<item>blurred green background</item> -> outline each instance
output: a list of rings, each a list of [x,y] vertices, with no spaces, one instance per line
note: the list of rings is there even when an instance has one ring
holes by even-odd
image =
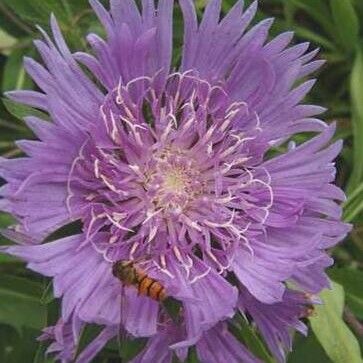
[[[319,306],[309,322],[313,332],[306,338],[295,336],[294,352],[289,355],[289,363],[355,363],[362,362],[363,336],[363,83],[363,0],[260,0],[260,9],[256,20],[272,16],[276,18],[271,36],[291,29],[296,33],[295,42],[310,41],[312,48],[321,47],[319,57],[327,60],[326,65],[316,75],[319,80],[307,101],[327,107],[328,111],[323,118],[328,122],[337,120],[338,128],[336,138],[344,139],[344,148],[337,162],[338,171],[337,182],[346,192],[348,197],[344,207],[344,219],[355,226],[347,240],[331,251],[337,263],[329,272],[333,282],[333,289],[323,293],[324,306]],[[72,50],[88,49],[83,37],[90,31],[103,35],[103,31],[92,12],[87,0],[0,0],[0,86],[2,91],[36,87],[25,73],[22,63],[23,56],[38,57],[32,45],[32,39],[40,37],[36,24],[47,30],[50,13],[55,14]],[[0,363],[36,363],[53,362],[51,357],[44,358],[45,345],[37,342],[36,338],[43,327],[54,323],[58,317],[59,303],[53,298],[51,286],[47,280],[26,270],[24,263],[0,254]],[[0,105],[0,154],[5,157],[17,157],[20,153],[13,140],[34,137],[22,121],[22,116],[38,112],[3,99]],[[274,362],[254,329],[241,324],[238,337],[266,362]],[[93,362],[105,363],[120,362],[117,343],[111,342]],[[175,13],[175,57],[179,55],[182,35],[182,21],[179,9]],[[128,345],[124,361],[128,360],[144,342],[140,341]],[[97,331],[97,327],[90,327],[83,333],[81,345],[85,344]],[[11,217],[0,213],[0,228],[12,223]],[[236,0],[223,0],[223,11],[227,12]],[[196,0],[198,11],[202,13],[206,0]],[[197,362],[192,351],[188,362]],[[4,239],[0,239],[1,244],[9,243]]]

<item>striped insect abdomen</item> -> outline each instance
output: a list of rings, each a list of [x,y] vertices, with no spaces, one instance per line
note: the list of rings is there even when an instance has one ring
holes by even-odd
[[[131,286],[135,287],[138,291],[139,295],[147,296],[157,301],[161,301],[165,300],[167,296],[166,291],[164,287],[160,282],[153,278],[148,276],[145,272],[140,269],[136,267],[134,261],[121,260],[114,263],[112,270],[113,275],[120,280],[123,284],[127,286]]]
[[[161,301],[165,300],[167,296],[166,293],[164,286],[158,281],[150,277],[145,273],[137,270],[138,284],[138,293],[141,295],[147,296],[157,301]]]

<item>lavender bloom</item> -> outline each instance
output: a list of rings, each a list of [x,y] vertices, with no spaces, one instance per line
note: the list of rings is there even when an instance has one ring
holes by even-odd
[[[100,334],[96,337],[92,343],[87,346],[75,360],[80,333],[83,326],[82,322],[75,316],[65,323],[61,318],[54,327],[53,326],[43,329],[43,333],[37,340],[42,341],[53,340],[53,342],[46,351],[46,354],[55,354],[55,359],[63,363],[71,362],[75,361],[75,363],[86,363],[91,361],[110,339],[111,339],[116,335],[117,327],[115,326],[110,326],[103,329]]]
[[[293,33],[285,33],[267,42],[271,19],[265,20],[246,31],[256,12],[256,2],[244,11],[241,0],[220,20],[220,0],[210,0],[199,25],[192,0],[178,0],[184,16],[184,45],[180,68],[174,70],[172,63],[172,24],[173,0],[159,0],[157,10],[153,1],[143,0],[141,12],[133,0],[110,0],[111,10],[107,11],[97,0],[90,1],[107,33],[107,41],[92,33],[87,37],[95,55],[70,52],[53,17],[51,23],[54,41],[43,31],[44,41],[34,41],[45,65],[26,58],[24,66],[42,91],[17,91],[8,93],[9,98],[48,112],[52,123],[31,116],[24,119],[40,141],[21,140],[17,144],[28,156],[16,159],[0,159],[0,175],[8,182],[0,190],[0,208],[18,219],[19,245],[7,247],[6,252],[24,259],[32,270],[53,278],[55,296],[62,298],[62,318],[60,327],[47,331],[57,340],[53,348],[65,362],[73,358],[79,324],[93,323],[105,326],[105,330],[77,359],[87,363],[117,331],[120,324],[134,337],[151,337],[148,348],[166,352],[159,362],[170,361],[171,349],[183,357],[189,346],[194,345],[202,362],[216,362],[229,351],[231,361],[257,361],[224,327],[238,309],[249,312],[276,358],[284,361],[284,350],[291,347],[290,328],[305,331],[299,321],[305,305],[312,303],[302,293],[316,294],[330,285],[324,271],[333,262],[324,251],[343,239],[350,227],[341,222],[341,209],[337,202],[344,200],[344,193],[333,184],[335,176],[334,160],[341,148],[341,141],[329,145],[335,129],[316,118],[324,109],[317,106],[299,104],[315,82],[310,80],[295,87],[295,83],[320,67],[323,61],[314,60],[317,51],[307,52],[309,43],[289,46]],[[166,315],[159,302],[138,294],[134,287],[121,288],[121,282],[112,275],[112,264],[120,260],[133,260],[150,276],[163,284],[168,295],[182,303],[182,328],[178,328],[173,340],[159,348],[164,331],[159,329]],[[59,228],[77,220],[82,222],[82,233],[47,243],[41,242]],[[285,152],[273,157],[269,154],[299,132],[317,132],[315,137],[299,146],[291,143]],[[98,82],[87,77],[78,63],[87,67]],[[286,281],[295,287],[295,292],[286,289]],[[58,338],[60,329],[68,339]],[[146,362],[142,355],[135,362]],[[67,330],[72,325],[72,338]]]
[[[43,330],[43,334],[37,338],[39,341],[43,341],[52,340],[52,344],[48,348],[46,353],[48,354],[52,353],[56,355],[53,357],[63,363],[71,361],[75,355],[76,347],[75,343],[76,341],[72,329],[72,324],[68,323],[64,323],[61,318],[55,326],[48,327]],[[75,323],[74,328],[75,328],[74,332],[77,337],[80,333],[81,325],[76,325]],[[81,322],[78,320],[79,324]]]
[[[274,356],[281,362],[285,362],[285,351],[292,351],[292,337],[290,332],[294,330],[298,331],[304,335],[307,335],[307,328],[305,324],[298,319],[308,317],[312,312],[312,304],[320,303],[320,300],[309,295],[287,289],[284,294],[282,301],[272,304],[265,304],[260,302],[256,299],[246,290],[241,292],[239,304],[240,310],[244,313],[248,313],[260,332]]]
[[[242,344],[238,342],[236,338],[227,330],[226,326],[222,323],[217,325],[209,330],[205,331],[196,344],[196,351],[200,362],[217,363],[225,362],[238,363],[242,362],[247,363],[261,363],[260,360],[252,356]],[[131,363],[146,363],[151,362],[172,363],[173,355],[173,351],[169,348],[180,336],[180,329],[170,324],[163,327],[154,337],[150,339],[146,347]],[[187,356],[187,351],[183,350],[174,350],[181,362],[185,360]]]

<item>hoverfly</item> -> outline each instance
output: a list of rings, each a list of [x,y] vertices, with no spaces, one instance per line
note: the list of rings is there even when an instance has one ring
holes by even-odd
[[[167,316],[172,319],[175,323],[179,323],[180,321],[181,302],[168,295],[164,286],[161,282],[154,278],[149,276],[142,268],[138,266],[139,262],[132,260],[118,260],[112,264],[112,275],[120,281],[121,293],[121,309],[120,313],[121,321],[121,342],[124,342],[126,334],[125,327],[125,321],[123,321],[127,313],[124,309],[129,305],[125,295],[125,287],[129,287],[137,290],[139,296],[143,296],[151,299],[160,304],[164,316]]]
[[[124,319],[126,318],[128,302],[125,293],[125,288],[128,287],[136,289],[138,293],[138,295],[148,297],[158,302],[161,302],[166,299],[166,293],[165,289],[161,283],[153,278],[149,277],[147,273],[137,266],[137,262],[134,260],[118,260],[112,264],[112,275],[119,280],[121,292],[120,321],[119,344],[120,353],[123,352],[126,346],[127,336],[126,325]]]
[[[154,300],[159,301],[164,301],[167,297],[166,291],[164,287],[160,282],[155,279],[150,277],[147,273],[143,271],[139,268],[135,266],[135,262],[131,260],[119,260],[113,264],[112,269],[113,276],[115,276],[120,282],[126,286],[131,286],[135,287],[138,291],[139,295],[147,296]]]

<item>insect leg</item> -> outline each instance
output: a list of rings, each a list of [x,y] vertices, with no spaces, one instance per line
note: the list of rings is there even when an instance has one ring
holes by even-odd
[[[126,347],[127,332],[125,327],[126,309],[126,304],[127,304],[125,291],[126,287],[122,282],[120,285],[120,324],[118,332],[119,353],[121,358],[123,362],[124,360],[124,354]]]

